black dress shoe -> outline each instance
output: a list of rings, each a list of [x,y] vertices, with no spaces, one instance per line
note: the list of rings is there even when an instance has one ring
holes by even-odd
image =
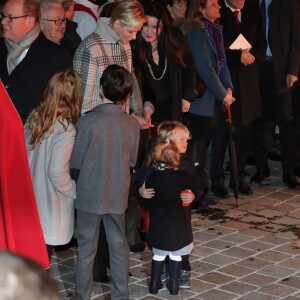
[[[239,193],[246,195],[249,195],[253,194],[253,191],[245,182],[241,180],[239,183]],[[232,190],[234,187],[234,186],[232,182],[231,181],[229,186]]]
[[[211,187],[211,191],[214,192],[214,195],[220,198],[224,199],[228,199],[230,196],[230,195],[224,186],[220,184],[221,185],[212,185]]]
[[[247,162],[247,165],[255,165],[255,160],[253,155],[248,155],[247,160],[246,164]]]
[[[294,175],[283,175],[282,178],[282,180],[288,187],[293,189],[298,188],[300,187],[300,183],[299,183]]]
[[[282,160],[281,155],[280,155],[274,151],[269,153],[268,154],[268,158],[271,160],[276,161],[280,161]]]
[[[300,177],[300,168],[295,168],[294,171],[294,175],[298,177]]]
[[[110,279],[108,275],[104,275],[100,276],[94,276],[93,279],[94,282],[105,283],[110,283]]]
[[[266,178],[269,178],[270,174],[270,169],[268,168],[263,168],[265,169],[261,169],[257,170],[256,174],[251,177],[250,182],[253,183],[251,182],[259,183],[264,182],[262,181]]]
[[[130,246],[130,251],[135,253],[144,251],[145,249],[145,244],[143,243],[140,243]]]
[[[251,195],[253,194],[253,190],[243,181],[240,181],[239,186],[239,193],[243,194],[244,195]]]

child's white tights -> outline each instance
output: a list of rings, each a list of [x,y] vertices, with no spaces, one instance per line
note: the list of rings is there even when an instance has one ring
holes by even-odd
[[[182,259],[182,257],[181,256],[177,256],[173,255],[170,251],[169,256],[169,258],[174,261],[181,261]],[[167,256],[160,256],[156,254],[154,254],[153,259],[153,260],[158,261],[164,261],[166,257]]]

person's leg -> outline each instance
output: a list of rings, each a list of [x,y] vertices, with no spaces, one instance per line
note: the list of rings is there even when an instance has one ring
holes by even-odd
[[[77,231],[78,253],[76,265],[75,281],[76,297],[77,300],[85,300],[90,299],[92,291],[93,285],[93,269],[94,259],[97,251],[100,227],[100,223],[102,215],[93,214],[77,210]]]
[[[51,261],[51,257],[54,249],[54,247],[55,246],[51,245],[46,244],[47,254],[48,252],[48,257],[49,261]]]
[[[110,280],[107,274],[107,267],[109,267],[109,256],[108,245],[106,239],[105,229],[103,225],[103,221],[101,221],[100,226],[100,231],[98,245],[97,253],[94,260],[93,273],[93,279],[95,282],[106,283],[110,282]]]
[[[218,106],[216,110],[216,120],[212,142],[212,151],[211,170],[211,174],[212,190],[217,197],[224,198],[228,198],[229,194],[224,185],[225,174],[224,173],[224,160],[228,142],[227,139],[227,130],[225,121],[226,113],[220,109],[222,108]]]
[[[191,269],[189,258],[189,255],[183,255],[182,258],[181,270],[180,274],[179,283],[179,289],[190,289],[191,287],[190,273]]]
[[[171,254],[173,253],[170,253],[169,256],[169,280],[167,286],[167,287],[171,295],[177,295],[179,290],[179,281],[181,269],[181,263],[182,259],[181,256],[176,256]]]
[[[161,276],[165,261],[166,256],[162,256],[155,254],[154,254],[152,259],[151,268],[151,279],[149,287],[149,293],[152,294],[157,294],[159,289],[163,288],[162,287],[162,285]]]
[[[110,261],[111,281],[111,298],[115,300],[121,300],[128,299],[129,295],[128,286],[129,264],[129,249],[127,241],[125,235],[125,213],[123,214],[107,214],[103,215],[103,221],[106,233],[109,250]]]

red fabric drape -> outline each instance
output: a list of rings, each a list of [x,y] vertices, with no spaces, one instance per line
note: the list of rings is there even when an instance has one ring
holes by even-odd
[[[24,130],[22,122],[9,97],[1,81],[0,82],[0,248],[26,257],[33,260],[39,264],[44,268],[49,268],[49,262],[43,234],[40,222],[30,175],[24,138]]]

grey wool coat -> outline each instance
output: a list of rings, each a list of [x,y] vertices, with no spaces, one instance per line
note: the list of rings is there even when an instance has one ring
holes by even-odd
[[[34,150],[30,144],[29,145],[31,133],[26,123],[25,128],[25,133],[26,145],[30,169],[38,210],[46,244],[51,245],[62,245],[68,243],[72,238],[74,227],[74,200],[76,197],[76,187],[75,183],[71,178],[69,172],[69,162],[75,140],[76,130],[73,125],[70,124],[65,131],[62,125],[56,120],[53,132],[34,147]]]
[[[135,166],[138,151],[139,137],[139,126],[137,121],[131,116],[125,113],[123,106],[112,104],[102,104],[97,106],[78,120],[77,127],[77,135],[70,163],[71,172],[77,174],[77,197],[75,201],[75,208],[82,211],[95,214],[123,214],[127,208],[130,182],[130,167]]]

